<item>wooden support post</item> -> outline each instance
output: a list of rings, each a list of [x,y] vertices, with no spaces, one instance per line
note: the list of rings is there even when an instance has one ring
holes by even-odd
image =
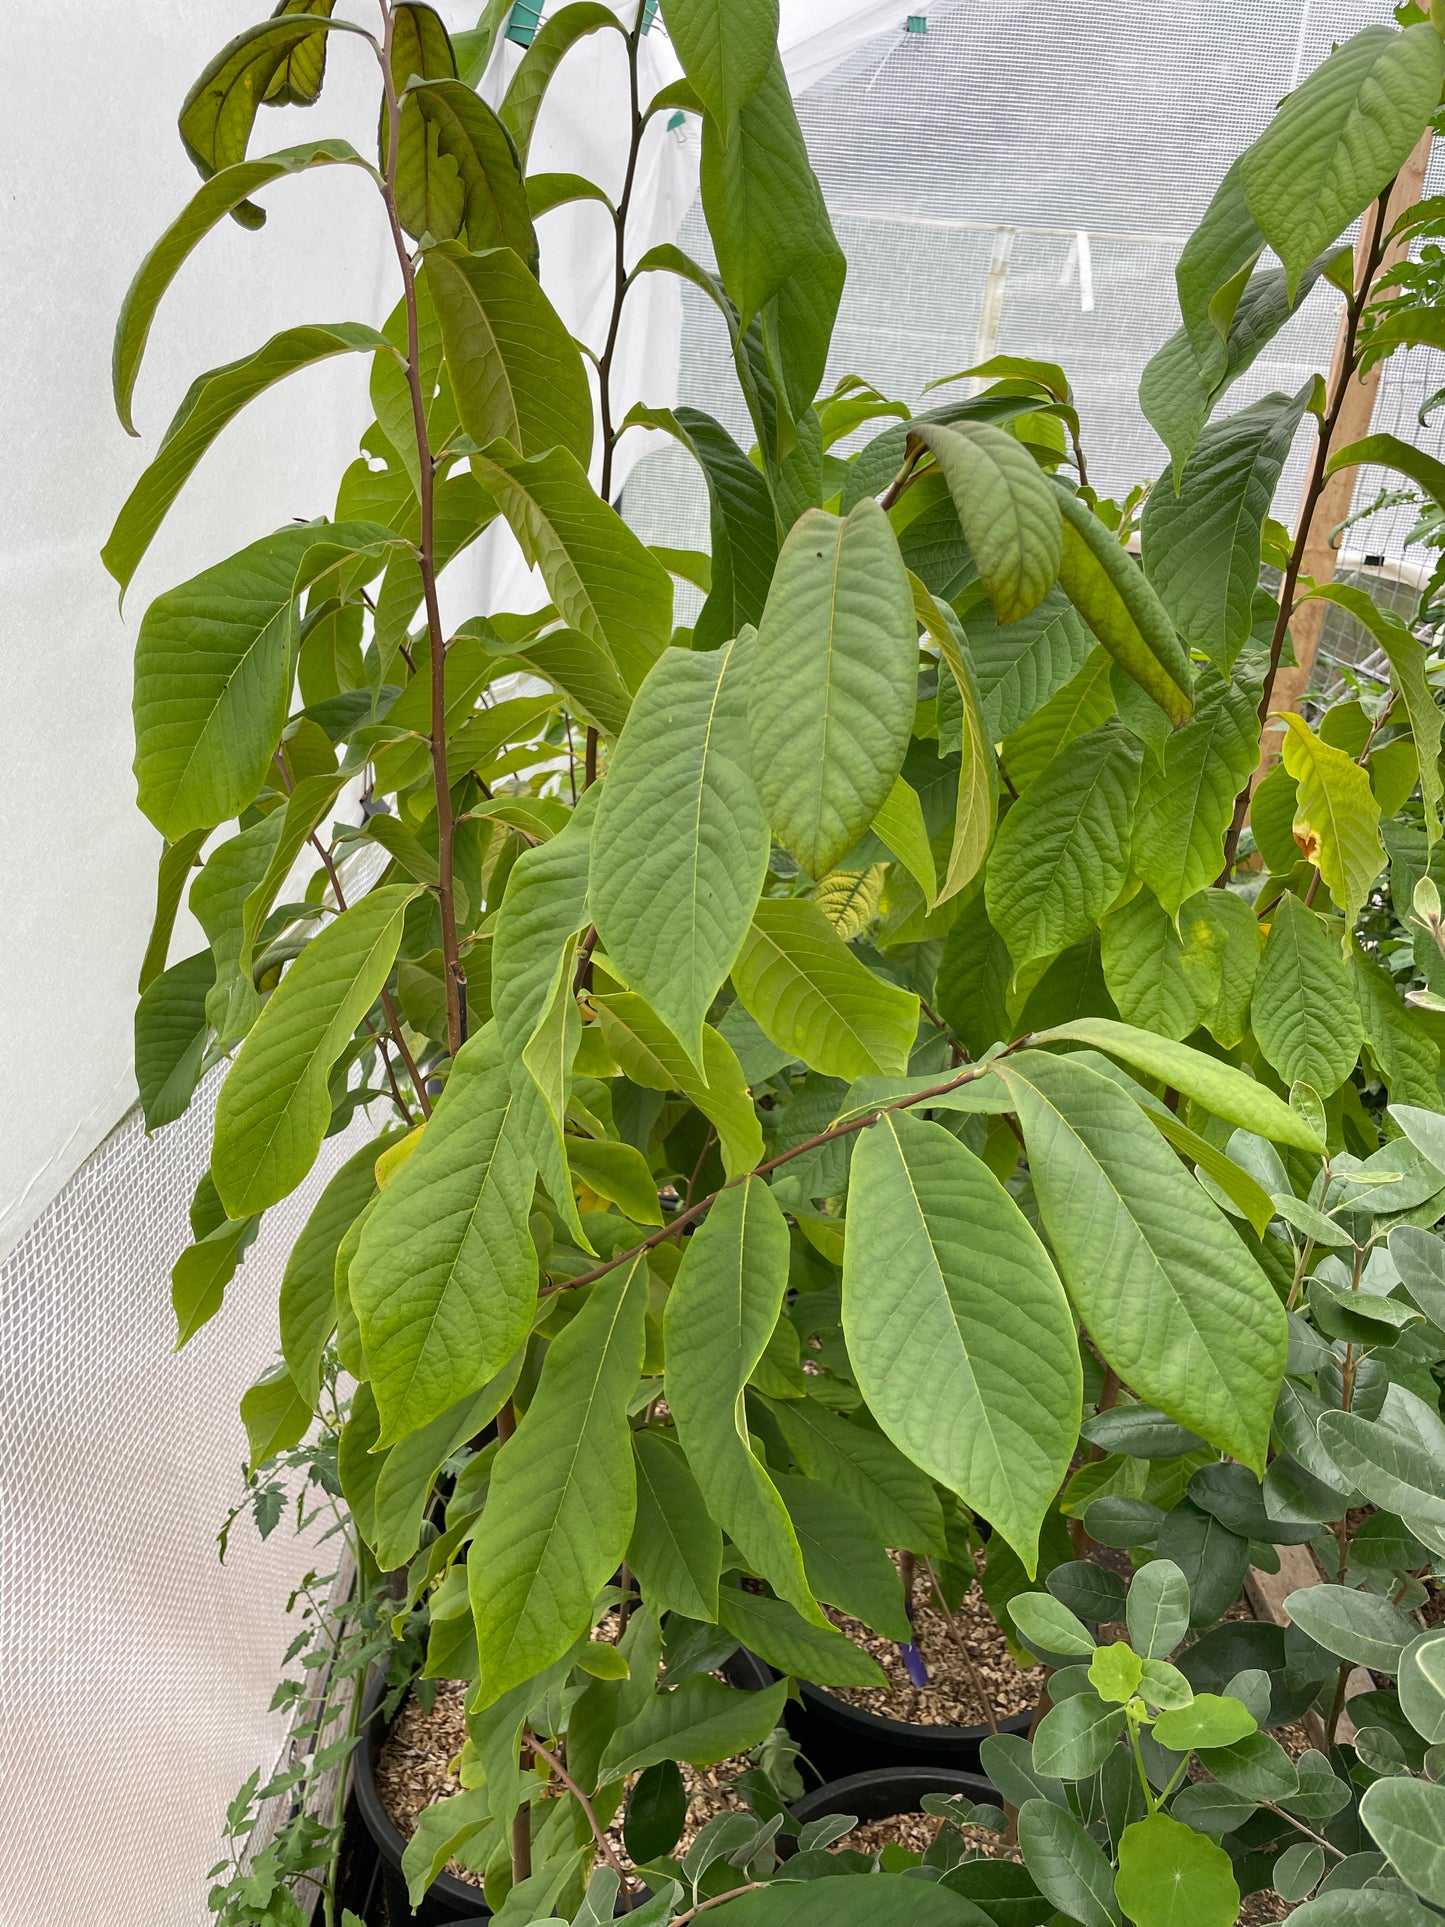
[[[1338,557],[1330,534],[1350,513],[1358,470],[1350,467],[1329,478],[1319,498],[1306,540],[1301,571],[1319,586],[1333,580]],[[1309,600],[1296,611],[1290,626],[1297,666],[1281,668],[1274,684],[1272,709],[1296,709],[1309,683],[1328,604]],[[1383,365],[1377,362],[1365,376],[1352,380],[1333,432],[1332,446],[1345,447],[1369,434]],[[1403,210],[1421,198],[1433,140],[1433,130],[1427,130],[1400,172],[1384,218],[1387,229]],[[1357,274],[1378,239],[1379,208],[1373,205],[1364,217],[1356,247]],[[1349,374],[1340,364],[1344,346],[1343,322],[1329,377],[1331,395]],[[1379,268],[1382,274],[1405,257],[1406,246],[1397,240],[1386,249]],[[1269,738],[1268,762],[1277,756],[1277,738]],[[1256,780],[1267,772],[1264,754]]]

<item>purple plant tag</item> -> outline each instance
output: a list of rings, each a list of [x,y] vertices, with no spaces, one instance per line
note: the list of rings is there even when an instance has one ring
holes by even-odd
[[[911,1682],[918,1689],[926,1688],[929,1683],[928,1670],[916,1645],[912,1643],[900,1644],[899,1649]]]

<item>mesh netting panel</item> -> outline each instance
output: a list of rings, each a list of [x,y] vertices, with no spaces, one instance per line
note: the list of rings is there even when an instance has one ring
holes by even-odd
[[[850,268],[827,378],[854,373],[916,406],[924,383],[1000,351],[1061,361],[1078,395],[1091,482],[1114,496],[1158,474],[1168,458],[1136,403],[1142,366],[1179,324],[1173,267],[1231,160],[1262,131],[1279,99],[1339,41],[1390,15],[1386,5],[1358,0],[1242,7],[1225,0],[1152,18],[1125,0],[1098,0],[1088,8],[1031,8],[994,2],[929,8],[925,34],[887,33],[798,100],[799,116]],[[1293,392],[1331,360],[1342,296],[1323,283],[1222,402],[1227,414],[1273,390]],[[651,541],[705,543],[707,498],[694,464],[678,449],[649,454],[627,483],[627,513]],[[686,288],[681,399],[718,415],[746,447],[753,435],[737,393],[720,319],[704,295]],[[1386,365],[1375,425],[1419,435],[1414,419],[1423,400],[1445,381],[1445,356],[1417,351]],[[1416,516],[1402,509],[1372,518],[1352,544],[1397,559]],[[1309,438],[1301,433],[1276,495],[1275,512],[1292,525],[1304,477]],[[699,210],[693,209],[680,243],[701,260],[713,258]],[[1390,479],[1373,470],[1361,475],[1356,505],[1372,500]],[[1437,162],[1429,187],[1445,186],[1445,162]],[[1445,426],[1425,443],[1445,445]]]
[[[309,1561],[284,1522],[263,1545],[248,1520],[237,1523],[225,1567],[215,1559],[214,1533],[240,1491],[245,1444],[236,1402],[276,1355],[276,1293],[286,1254],[323,1182],[365,1134],[364,1120],[325,1146],[316,1170],[294,1198],[268,1215],[216,1318],[176,1355],[168,1269],[188,1238],[187,1204],[208,1159],[217,1073],[184,1118],[148,1141],[136,1113],[119,1126],[0,1267],[0,1557],[6,1588],[0,1649],[0,1927],[64,1927],[103,1920],[111,1927],[197,1927],[207,1919],[204,1873],[218,1858],[224,1806],[251,1769],[274,1761],[285,1734],[266,1709],[295,1623],[284,1616],[288,1590]]]

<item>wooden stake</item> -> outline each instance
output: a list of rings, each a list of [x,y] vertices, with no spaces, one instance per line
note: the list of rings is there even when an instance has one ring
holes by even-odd
[[[1353,466],[1330,477],[1319,497],[1304,547],[1301,571],[1319,586],[1333,580],[1339,553],[1331,544],[1331,532],[1350,514],[1358,471]],[[1309,684],[1328,604],[1309,600],[1296,611],[1289,627],[1298,666],[1282,668],[1275,681],[1271,707],[1276,710],[1296,709]],[[1332,444],[1343,448],[1369,434],[1383,365],[1378,361],[1365,376],[1352,380],[1335,425]],[[1388,229],[1403,210],[1421,199],[1434,133],[1428,128],[1401,170],[1383,220]],[[1364,216],[1356,249],[1357,274],[1378,240],[1378,203]],[[1343,321],[1328,378],[1331,395],[1350,374],[1340,364],[1345,345]],[[1407,243],[1394,240],[1383,253],[1379,273],[1384,274],[1407,255]],[[1255,779],[1259,781],[1278,757],[1278,739],[1271,738]]]

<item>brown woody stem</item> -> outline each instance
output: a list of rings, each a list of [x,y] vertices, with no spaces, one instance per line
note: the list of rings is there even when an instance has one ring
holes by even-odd
[[[392,67],[394,12],[389,0],[380,0],[385,25],[380,60],[388,121],[388,146],[382,189],[402,281],[407,324],[407,378],[417,451],[420,518],[419,558],[430,648],[431,742],[438,830],[438,885],[449,1048],[454,1058],[466,1039],[466,981],[459,953],[455,908],[453,841],[454,825],[447,766],[445,661],[446,650],[436,586],[434,514],[435,461],[431,451],[420,366],[419,324],[414,266],[400,219],[396,193],[401,112]]]

